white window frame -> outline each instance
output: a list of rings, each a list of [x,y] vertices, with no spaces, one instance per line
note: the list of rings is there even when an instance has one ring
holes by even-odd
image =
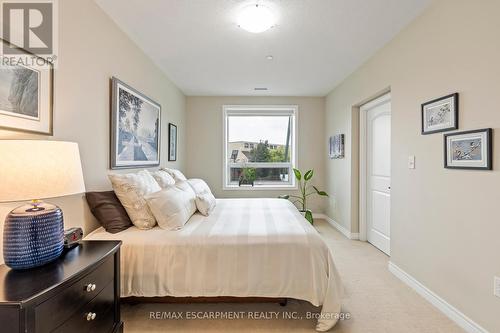
[[[288,189],[296,189],[297,186],[292,168],[297,168],[298,135],[297,131],[298,115],[298,105],[223,105],[223,143],[223,159],[222,163],[223,175],[222,179],[223,190],[265,190]],[[233,115],[248,116],[292,116],[291,145],[291,158],[290,162],[276,163],[229,163],[227,159],[228,147],[228,117]],[[255,185],[251,187],[247,186],[243,187],[236,185],[229,184],[230,167],[257,167],[285,168],[289,168],[289,173],[290,183],[286,184],[277,184]]]

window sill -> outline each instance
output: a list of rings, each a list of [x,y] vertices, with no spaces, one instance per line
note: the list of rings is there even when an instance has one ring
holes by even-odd
[[[224,191],[250,191],[271,190],[296,190],[298,186],[294,185],[260,185],[248,186],[228,185],[224,185],[223,188]]]

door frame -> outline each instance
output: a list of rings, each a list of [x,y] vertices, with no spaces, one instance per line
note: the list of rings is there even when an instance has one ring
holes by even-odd
[[[367,186],[367,141],[367,111],[391,100],[391,92],[387,92],[364,104],[359,107],[359,239],[362,241],[367,241],[367,218],[366,214],[367,210],[367,200],[366,196]],[[392,119],[391,121],[391,133],[392,131]],[[392,114],[392,107],[391,112]]]

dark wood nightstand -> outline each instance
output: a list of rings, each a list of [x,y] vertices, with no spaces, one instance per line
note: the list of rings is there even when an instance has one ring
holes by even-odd
[[[66,252],[57,260],[44,266],[24,271],[14,271],[4,265],[0,266],[0,332],[38,332],[123,332],[123,324],[120,317],[120,241],[83,241],[79,246]]]

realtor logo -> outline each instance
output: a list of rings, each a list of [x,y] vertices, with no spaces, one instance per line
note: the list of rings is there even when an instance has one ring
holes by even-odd
[[[53,1],[39,1],[33,0],[29,2],[23,1],[2,1],[2,38],[10,43],[3,43],[3,55],[9,54],[14,55],[19,54],[23,54],[27,52],[44,57],[54,55],[55,51],[55,44],[56,40],[55,35],[56,30],[55,23],[56,13],[55,8],[56,3]]]

